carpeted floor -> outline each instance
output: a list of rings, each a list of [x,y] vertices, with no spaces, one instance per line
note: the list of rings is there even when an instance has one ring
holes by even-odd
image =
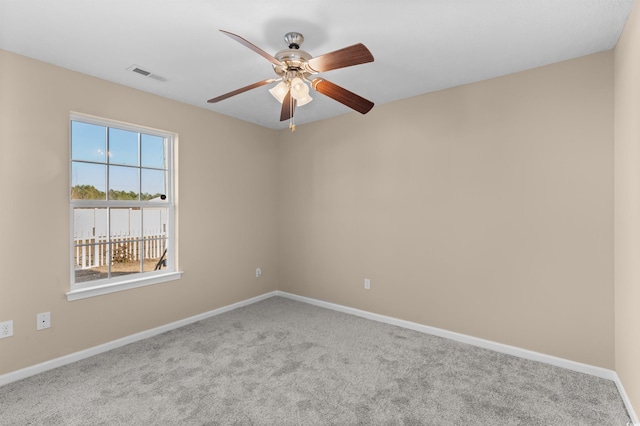
[[[321,308],[279,297],[275,297],[209,319],[5,386],[0,388],[0,425],[481,425],[625,425],[630,421],[614,382]]]

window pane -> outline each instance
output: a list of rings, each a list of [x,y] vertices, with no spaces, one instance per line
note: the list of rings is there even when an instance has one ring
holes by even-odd
[[[143,227],[144,249],[144,267],[145,271],[153,271],[162,258],[162,269],[167,266],[165,261],[167,258],[165,250],[167,247],[168,225],[167,219],[168,217],[168,208],[143,208]]]
[[[143,211],[143,236],[145,239],[154,238],[164,238],[167,236],[168,212],[168,208],[145,208]]]
[[[145,169],[141,169],[141,199],[144,200],[165,201],[161,198],[162,195],[166,195],[166,172],[161,170]]]
[[[110,208],[110,235],[112,239],[116,237],[126,239],[138,238],[142,235],[140,231],[141,227],[140,221],[141,217],[139,208]]]
[[[106,240],[107,232],[107,208],[74,208],[74,224],[73,231],[75,240],[84,240],[81,242],[76,242],[76,244],[81,244],[95,241],[84,241],[91,239]]]
[[[144,271],[147,272],[157,270],[155,269],[162,270],[166,269],[166,262],[167,256],[166,252],[167,244],[167,239],[145,239],[143,252],[144,258]]]
[[[141,136],[141,166],[144,167],[160,168],[164,169],[167,168],[165,139],[162,137],[143,134]]]
[[[107,208],[74,208],[74,220],[73,224],[74,246],[74,254],[73,258],[76,283],[104,278],[107,278],[109,253],[107,251]]]
[[[109,163],[136,166],[138,165],[138,133],[134,132],[111,128],[109,128]]]
[[[106,166],[98,164],[76,162],[72,162],[72,176],[71,199],[104,200],[106,197]]]
[[[84,269],[77,269],[74,271],[75,283],[80,283],[107,278],[108,277],[107,266],[99,267]]]
[[[117,166],[109,166],[109,199],[114,200],[138,200],[139,186],[138,168]]]
[[[104,163],[106,159],[106,127],[102,126],[73,121],[71,122],[72,160],[83,160],[87,161],[100,162]]]
[[[114,277],[141,272],[140,247],[140,240],[134,239],[129,239],[115,238],[111,245],[112,255],[111,276]]]
[[[112,208],[110,211],[110,236],[112,253],[111,254],[111,276],[115,276],[140,272],[141,255],[140,254],[140,242],[141,216],[140,209],[134,208]]]

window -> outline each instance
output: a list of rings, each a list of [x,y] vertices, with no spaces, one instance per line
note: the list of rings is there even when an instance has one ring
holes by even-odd
[[[71,291],[67,294],[69,301],[180,278],[174,264],[173,134],[72,114],[70,123],[71,157],[70,213],[72,226],[71,247]]]

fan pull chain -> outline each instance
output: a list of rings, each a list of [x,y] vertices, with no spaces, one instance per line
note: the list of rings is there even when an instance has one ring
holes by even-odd
[[[294,104],[295,100],[292,95],[291,97],[290,95],[289,102],[290,114],[290,118],[289,129],[290,127],[292,133],[296,131],[296,127],[294,121]]]

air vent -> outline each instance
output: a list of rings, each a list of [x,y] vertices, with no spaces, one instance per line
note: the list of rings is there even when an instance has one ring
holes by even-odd
[[[143,76],[148,77],[161,82],[166,82],[167,80],[166,78],[146,70],[136,65],[133,65],[128,68],[127,69]]]
[[[133,69],[133,73],[134,72],[141,74],[145,76],[149,76],[151,73],[142,69],[136,67]]]

